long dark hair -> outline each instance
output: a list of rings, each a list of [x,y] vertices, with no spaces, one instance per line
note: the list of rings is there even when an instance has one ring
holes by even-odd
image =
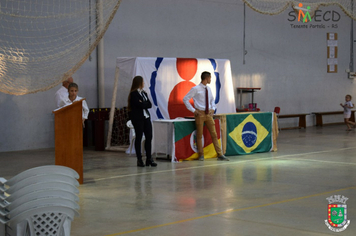
[[[135,91],[141,87],[142,87],[143,83],[143,77],[141,76],[135,76],[133,79],[132,84],[128,98],[128,111],[131,111],[131,103],[130,105],[131,92]]]

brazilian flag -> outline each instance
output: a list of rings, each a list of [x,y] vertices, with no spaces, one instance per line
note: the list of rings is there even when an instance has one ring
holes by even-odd
[[[269,112],[264,113],[258,113],[240,114],[226,115],[227,144],[226,149],[226,155],[251,154],[249,153],[265,152],[270,151],[273,146],[272,137],[272,125],[273,113]]]

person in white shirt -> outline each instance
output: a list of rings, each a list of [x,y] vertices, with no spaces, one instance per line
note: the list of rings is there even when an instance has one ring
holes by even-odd
[[[211,82],[211,73],[206,71],[201,74],[201,83],[190,90],[183,99],[183,101],[188,110],[194,113],[195,121],[196,125],[197,145],[199,157],[199,160],[204,161],[204,153],[202,145],[202,139],[204,122],[207,127],[211,136],[216,153],[217,151],[218,160],[229,161],[223,154],[220,146],[218,142],[217,135],[215,128],[215,124],[213,119],[213,115],[216,109],[215,104],[214,98],[211,91],[210,87],[206,86]],[[192,97],[194,102],[194,108],[189,101]]]
[[[351,109],[355,107],[354,106],[352,102],[351,103],[352,96],[348,94],[348,95],[345,96],[345,102],[344,104],[340,103],[340,104],[344,109],[344,121],[347,126],[347,130],[345,131],[351,131],[351,129],[350,125],[352,125],[355,129],[356,123],[349,120],[351,117]]]
[[[77,96],[78,90],[78,85],[75,83],[71,83],[68,87],[68,93],[69,95],[65,99],[60,102],[60,107],[71,105],[73,102],[78,101],[82,99],[82,97]],[[88,117],[89,109],[85,100],[83,100],[82,103],[82,119],[83,125],[84,127],[84,122]]]
[[[55,94],[55,99],[56,107],[58,108],[62,107],[60,105],[61,101],[67,98],[68,98],[68,88],[69,84],[73,83],[73,79],[74,78],[70,77],[68,79],[62,82],[62,86]]]

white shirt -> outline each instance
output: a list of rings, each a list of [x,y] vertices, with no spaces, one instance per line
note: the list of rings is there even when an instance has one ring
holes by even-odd
[[[346,105],[347,105],[353,108],[353,105],[351,101],[347,101],[349,102],[345,102],[344,107],[344,113],[349,114],[351,114],[351,108],[346,107]]]
[[[77,96],[75,100],[72,102],[67,95],[67,98],[66,98],[60,102],[60,107],[67,106],[67,105],[71,105],[73,102],[81,100],[83,98],[78,96]],[[89,109],[85,100],[83,100],[82,103],[82,117],[85,119],[89,118],[88,117]]]
[[[195,109],[202,110],[204,111],[206,106],[205,104],[206,100],[205,95],[205,88],[209,89],[208,90],[209,102],[209,110],[213,109],[214,111],[216,108],[214,98],[211,91],[210,87],[202,84],[201,82],[199,85],[197,85],[190,90],[183,99],[183,101],[188,110],[194,113]],[[194,102],[194,107],[191,105],[189,101],[192,97]]]
[[[68,89],[63,86],[61,86],[61,87],[55,94],[55,99],[56,107],[58,108],[62,107],[60,105],[61,101],[69,97]]]
[[[137,90],[142,97],[143,97],[144,101],[147,101],[148,99],[142,91],[144,90],[138,89]],[[148,115],[146,109],[143,109],[143,113],[145,118],[149,118],[149,113]]]

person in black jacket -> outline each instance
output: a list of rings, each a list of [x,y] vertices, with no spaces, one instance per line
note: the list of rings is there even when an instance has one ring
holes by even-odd
[[[136,134],[135,143],[135,148],[137,159],[137,166],[141,167],[145,166],[142,159],[141,148],[142,136],[145,135],[146,166],[156,167],[157,165],[152,158],[151,154],[152,134],[152,124],[150,118],[150,114],[148,110],[152,105],[148,97],[147,93],[143,90],[144,86],[144,82],[143,77],[139,76],[134,76],[130,92],[128,99],[128,107],[129,117],[133,125]]]

